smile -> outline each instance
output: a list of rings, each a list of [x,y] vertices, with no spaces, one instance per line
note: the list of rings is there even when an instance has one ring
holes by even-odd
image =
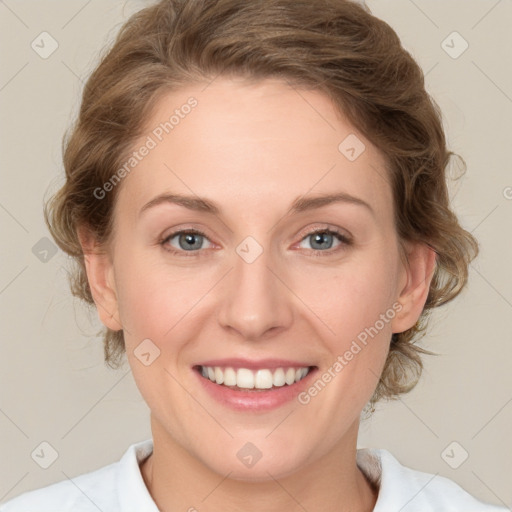
[[[199,366],[195,368],[201,373],[201,375],[205,378],[219,385],[234,389],[254,389],[259,390],[275,388],[292,385],[306,377],[313,367],[280,367],[272,369],[268,369],[264,368],[256,370],[252,370],[247,368],[240,368],[236,369],[231,367],[207,366]]]

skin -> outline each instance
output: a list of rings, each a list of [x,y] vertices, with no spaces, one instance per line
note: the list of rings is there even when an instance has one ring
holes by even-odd
[[[435,263],[435,253],[424,245],[406,244],[410,265],[403,265],[393,219],[393,201],[382,154],[335,110],[328,98],[316,91],[296,90],[277,80],[249,83],[220,77],[209,85],[197,84],[164,95],[148,120],[145,134],[133,148],[138,148],[155,127],[193,96],[199,103],[122,181],[114,214],[115,230],[107,252],[96,251],[93,237],[84,230],[80,231],[89,282],[102,324],[114,330],[124,329],[127,355],[137,386],[150,409],[154,452],[141,466],[142,477],[160,510],[246,511],[372,511],[378,494],[355,463],[359,416],[375,389],[388,352],[391,335],[414,326],[425,304]],[[203,389],[191,367],[202,360],[235,356],[256,359],[270,357],[309,361],[324,373],[361,332],[395,304],[402,308],[307,406],[294,401],[272,411],[237,412],[215,402]],[[368,202],[376,215],[356,204],[334,203],[314,210],[286,215],[297,197],[324,194],[345,191]],[[160,204],[139,215],[142,206],[165,191],[208,198],[222,209],[218,215],[190,210],[176,204]],[[158,242],[176,230],[192,228],[206,232],[194,252],[184,250],[177,235],[165,247],[182,252],[173,256]],[[352,245],[345,245],[334,237],[319,249],[310,233],[314,228],[336,228],[352,237]],[[367,147],[355,161],[350,161],[337,149],[341,141],[353,132]],[[147,367],[136,358],[133,351],[147,337],[160,349],[160,355]],[[251,235],[264,250],[250,265],[236,253],[236,247]],[[249,441],[262,452],[262,458],[249,469],[235,455]]]

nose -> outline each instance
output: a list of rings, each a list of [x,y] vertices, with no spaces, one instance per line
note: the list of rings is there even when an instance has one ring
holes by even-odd
[[[292,301],[293,295],[286,283],[286,277],[271,256],[270,251],[264,250],[255,260],[250,263],[236,253],[234,259],[234,268],[229,273],[222,289],[222,298],[218,316],[218,321],[224,329],[235,331],[242,339],[254,341],[265,338],[271,331],[274,335],[290,327],[293,317]]]

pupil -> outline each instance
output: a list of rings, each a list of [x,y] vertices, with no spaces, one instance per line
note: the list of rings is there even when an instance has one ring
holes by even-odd
[[[186,246],[185,249],[196,248],[200,248],[201,244],[202,243],[196,241],[195,245],[194,242],[194,238],[199,236],[195,234],[187,234],[185,235],[181,235],[185,238],[186,242]]]
[[[314,243],[322,243],[322,241],[325,242],[325,237],[331,237],[333,236],[327,233],[318,233],[314,235],[315,241]],[[330,248],[331,244],[326,244],[329,246],[326,248]]]

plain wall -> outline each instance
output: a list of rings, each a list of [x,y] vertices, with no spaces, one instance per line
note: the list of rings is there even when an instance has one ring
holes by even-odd
[[[82,82],[98,62],[98,52],[110,42],[129,15],[146,5],[143,1],[12,1],[0,3],[0,33],[2,65],[0,72],[1,159],[0,218],[2,233],[0,287],[1,334],[0,385],[0,424],[2,456],[0,460],[0,503],[23,492],[81,474],[118,460],[130,444],[150,437],[149,412],[136,387],[127,363],[117,372],[104,366],[99,319],[71,297],[67,280],[68,259],[60,250],[53,256],[42,214],[42,202],[62,183],[61,140],[78,107]],[[405,466],[451,478],[472,494],[485,501],[511,506],[512,332],[512,243],[512,171],[511,162],[512,70],[510,62],[512,6],[510,2],[400,0],[367,2],[375,15],[390,23],[426,74],[426,87],[442,109],[450,149],[463,156],[468,166],[465,176],[450,187],[454,208],[464,226],[479,239],[482,254],[471,264],[468,288],[456,300],[433,313],[430,332],[420,344],[440,354],[436,357],[425,356],[425,372],[417,388],[397,401],[379,404],[373,417],[361,424],[359,446],[388,448]],[[58,459],[47,469],[40,468],[30,455],[44,440],[58,451]],[[59,43],[56,51],[44,60],[30,45],[45,30]],[[452,459],[470,455],[457,469],[450,467],[441,453],[455,440]],[[456,30],[470,46],[456,59],[444,51],[447,44],[452,53],[462,48],[463,40],[450,34]]]

